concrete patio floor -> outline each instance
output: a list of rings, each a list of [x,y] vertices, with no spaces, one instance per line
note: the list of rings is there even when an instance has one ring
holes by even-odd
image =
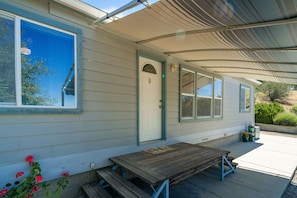
[[[255,142],[239,142],[221,148],[231,151],[230,155],[237,158],[233,161],[239,163],[236,173],[226,176],[224,181],[219,181],[219,176],[205,171],[189,178],[178,184],[170,187],[170,198],[200,198],[249,198],[253,197],[258,198],[280,198],[286,189],[295,170],[297,165],[297,138],[292,138],[285,135],[277,135],[261,132],[260,139]]]

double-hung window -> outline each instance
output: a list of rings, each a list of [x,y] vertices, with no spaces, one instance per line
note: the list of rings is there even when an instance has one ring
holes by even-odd
[[[180,97],[180,121],[187,120],[211,119],[215,118],[222,117],[222,104],[223,96],[222,92],[223,82],[221,79],[190,69],[182,67],[180,75],[180,88],[181,92]]]
[[[244,85],[240,85],[240,112],[250,112],[251,110],[251,88],[248,86]]]
[[[78,105],[77,92],[77,34],[72,32],[15,15],[9,14],[5,12],[0,12],[0,106],[0,110],[6,109],[6,112],[16,109],[24,111],[24,109],[39,109],[39,113],[51,109],[77,109]]]

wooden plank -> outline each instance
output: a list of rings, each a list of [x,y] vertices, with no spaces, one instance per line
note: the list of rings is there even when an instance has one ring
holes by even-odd
[[[236,168],[238,165],[238,163],[234,162],[230,162],[233,167]],[[225,166],[229,166],[228,165],[225,161],[224,164]]]
[[[169,169],[167,168],[174,170],[174,169],[182,171],[181,168],[183,168],[187,169],[193,167],[195,167],[198,163],[198,165],[205,162],[203,161],[208,161],[214,159],[219,158],[222,156],[219,154],[215,153],[211,153],[203,151],[197,150],[193,150],[193,152],[187,153],[183,153],[183,155],[174,156],[170,159],[167,159],[173,164],[169,167],[166,167],[166,163],[168,166],[168,162],[160,163],[160,166],[159,164],[158,169]]]
[[[107,183],[111,185],[111,187],[121,195],[124,197],[131,198],[149,198],[150,196],[139,188],[133,184],[116,173],[109,168],[105,168],[98,171],[97,172],[98,175]]]
[[[92,183],[83,185],[82,187],[85,192],[89,198],[111,198],[113,197],[99,185],[98,182],[94,182]]]
[[[191,148],[188,148],[184,147],[184,149],[174,151],[171,153],[166,154],[166,158],[161,155],[153,159],[149,159],[145,161],[147,169],[148,168],[155,169],[158,173],[168,177],[171,177],[173,173],[174,173],[178,174],[209,162],[215,161],[213,164],[215,165],[217,160],[221,160],[221,156],[227,152],[229,151],[216,150],[205,148],[198,148],[191,146]]]
[[[170,167],[169,170],[164,169],[162,173],[165,175],[168,175],[168,177],[174,176],[173,173],[178,174],[179,174],[190,169],[196,169],[198,167],[202,166],[206,164],[216,165],[218,161],[222,161],[221,160],[220,158],[215,158],[215,159],[199,161],[196,163],[193,162],[193,163],[186,164],[182,167],[179,170],[178,166],[173,166],[173,168]]]
[[[195,146],[199,148],[211,150],[224,154],[229,154],[230,152],[231,151],[216,148],[212,147],[200,146],[202,145],[195,144]]]
[[[183,173],[179,175],[177,175],[170,179],[170,185],[176,184],[183,180],[188,178],[211,167],[221,162],[220,161],[218,158],[218,160],[211,162],[206,163],[201,165],[197,167],[184,172],[185,173]]]
[[[154,170],[149,169],[142,165],[140,165],[134,161],[130,160],[125,160],[121,157],[114,157],[109,160],[113,161],[116,165],[117,164],[135,174],[144,181],[150,184],[154,185],[162,181],[166,180],[166,177],[158,173],[153,171]]]
[[[180,177],[176,180],[180,180],[183,178],[188,177],[188,175],[194,174],[219,163],[222,159],[222,156],[226,156],[229,152],[229,151],[208,147],[199,146],[185,143],[180,143],[169,146],[174,149],[161,153],[157,154],[153,154],[144,152],[139,152],[120,156],[111,158],[112,161],[134,173],[146,182],[153,185],[166,179],[172,180],[174,178]]]
[[[236,157],[228,156],[227,157],[228,161],[232,162],[235,158]]]

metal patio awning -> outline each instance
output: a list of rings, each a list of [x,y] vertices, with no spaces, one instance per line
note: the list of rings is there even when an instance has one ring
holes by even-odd
[[[103,29],[140,44],[157,50],[169,56],[179,58],[195,67],[204,69],[219,75],[244,78],[267,81],[282,82],[297,85],[297,2],[293,0],[162,0],[152,5],[150,9],[145,9],[111,23],[100,25]]]

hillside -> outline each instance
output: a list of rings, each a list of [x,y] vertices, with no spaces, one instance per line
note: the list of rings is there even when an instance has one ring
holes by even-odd
[[[288,97],[287,97],[283,99],[278,101],[286,110],[289,110],[293,105],[297,105],[297,90],[292,90],[290,91],[289,92]],[[269,103],[270,101],[266,98],[264,98],[262,94],[257,94],[255,102],[257,103],[255,104],[265,102]]]

